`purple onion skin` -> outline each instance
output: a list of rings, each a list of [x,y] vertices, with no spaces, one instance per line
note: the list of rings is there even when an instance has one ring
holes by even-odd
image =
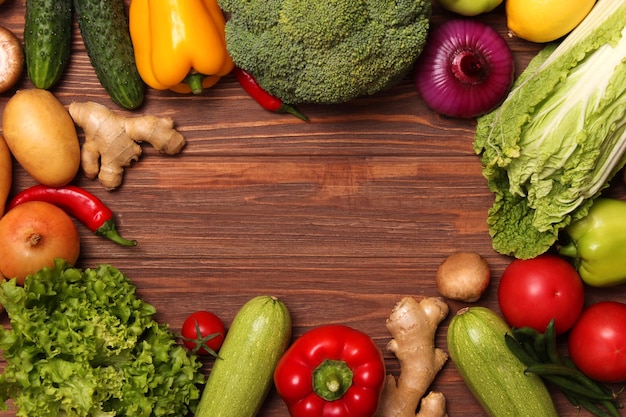
[[[454,19],[445,22],[430,33],[425,47],[416,63],[414,77],[415,84],[418,92],[429,107],[436,112],[450,117],[465,118],[474,118],[491,111],[503,101],[511,87],[514,77],[514,59],[506,41],[490,26],[477,20],[465,19]]]

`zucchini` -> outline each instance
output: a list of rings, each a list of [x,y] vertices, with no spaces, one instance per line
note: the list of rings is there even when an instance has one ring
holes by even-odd
[[[25,9],[24,46],[26,66],[28,75],[32,83],[38,88],[49,89],[61,78],[70,59],[72,30],[72,0],[26,0]]]
[[[534,374],[524,372],[526,366],[507,348],[504,336],[512,331],[501,317],[488,308],[482,307],[467,307],[458,311],[452,319],[447,332],[447,341],[450,358],[472,393],[490,417],[557,417],[558,415],[549,392],[540,377]]]
[[[273,296],[258,296],[248,301],[236,315],[230,327],[210,373],[194,417],[252,417],[257,414],[271,386],[276,365],[288,346],[291,336],[291,316],[283,302]]]
[[[131,42],[127,17],[125,11],[124,0],[73,0],[73,2],[80,31],[88,56],[100,82],[115,103],[127,109],[133,109],[142,104],[145,90],[145,85],[138,72],[135,61],[133,47]]]

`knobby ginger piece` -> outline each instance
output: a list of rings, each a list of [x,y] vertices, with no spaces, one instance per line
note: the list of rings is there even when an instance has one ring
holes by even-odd
[[[435,346],[435,336],[438,326],[448,314],[450,308],[441,297],[427,297],[418,302],[414,297],[405,297],[395,306],[386,322],[387,328],[392,338],[386,348],[398,358],[400,365],[400,374],[397,381],[392,374],[387,377],[380,404],[376,417],[447,417],[445,396],[439,392],[432,392],[424,396],[437,374],[448,359],[448,354]]]
[[[147,142],[160,152],[171,155],[179,153],[185,145],[185,139],[174,127],[172,118],[145,115],[133,117],[127,117],[116,114],[105,106],[94,102],[72,102],[69,107],[69,112],[75,123],[82,128],[85,134],[85,141],[81,150],[81,166],[86,176],[91,179],[98,178],[102,186],[111,191],[122,184],[124,168],[128,166],[134,161],[138,160],[142,152],[140,142]]]

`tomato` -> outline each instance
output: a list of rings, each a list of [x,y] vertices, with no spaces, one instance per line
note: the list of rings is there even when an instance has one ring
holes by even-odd
[[[585,309],[571,330],[568,340],[568,347],[571,358],[575,365],[584,373],[591,378],[602,382],[611,383],[626,381],[626,304],[612,301],[604,301],[592,305]]]
[[[196,311],[187,317],[183,323],[181,333],[185,346],[191,351],[200,355],[215,355],[220,348],[224,340],[225,334],[225,328],[220,318],[212,312],[206,311]]]
[[[26,276],[36,272],[46,266],[53,267],[55,258],[63,258],[70,264],[74,264],[78,259],[80,251],[80,239],[76,226],[71,217],[58,207],[49,203],[34,201],[22,204],[8,211],[0,220],[0,272],[7,278],[17,278],[18,284],[23,285]]]
[[[535,258],[525,260],[517,259],[511,262],[502,274],[498,290],[498,300],[501,312],[509,324],[514,327],[530,327],[543,333],[551,320],[555,320],[555,332],[560,335],[570,329],[580,315],[584,305],[584,288],[581,278],[573,266],[564,259],[558,256],[550,254],[544,254]]]

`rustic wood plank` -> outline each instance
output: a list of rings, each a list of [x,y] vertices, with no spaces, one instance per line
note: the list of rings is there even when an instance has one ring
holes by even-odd
[[[409,77],[387,91],[340,105],[299,107],[312,119],[308,124],[290,116],[265,113],[228,75],[215,87],[198,97],[150,90],[141,109],[131,112],[115,108],[98,82],[75,25],[70,67],[53,92],[66,106],[73,101],[94,100],[129,116],[151,113],[172,117],[188,142],[180,156],[162,156],[145,144],[143,157],[126,170],[122,187],[110,193],[80,173],[75,183],[95,193],[117,213],[119,232],[140,242],[136,248],[123,248],[95,236],[79,224],[82,242],[80,266],[89,267],[108,262],[124,271],[138,287],[139,294],[158,308],[157,318],[178,331],[185,317],[196,309],[212,309],[228,324],[243,303],[257,294],[273,294],[284,300],[294,316],[294,338],[312,327],[327,323],[346,323],[370,334],[383,351],[389,372],[397,375],[399,368],[394,356],[384,349],[389,339],[384,322],[394,304],[404,296],[437,296],[434,277],[438,265],[451,253],[462,250],[476,251],[485,257],[493,269],[493,283],[479,303],[497,310],[496,292],[498,279],[510,259],[493,251],[484,220],[493,199],[481,174],[481,164],[471,148],[475,121],[444,118],[428,110],[416,92]],[[475,416],[484,415],[449,360],[432,387],[447,394],[449,416]],[[479,18],[493,25],[506,38],[514,54],[519,74],[540,46],[507,37],[503,7]],[[0,7],[0,22],[22,38],[24,0],[9,0]],[[273,390],[258,417],[286,416],[288,412]],[[588,289],[588,303],[608,298],[626,301],[626,293],[622,287],[610,290]],[[15,163],[14,193],[34,183],[32,179]],[[445,349],[445,332],[452,314],[466,304],[450,301],[451,313],[437,333],[437,344]],[[581,415],[558,393],[554,397],[562,417]],[[608,193],[619,198],[626,196],[624,183],[617,180]],[[434,26],[453,16],[436,8],[432,19]],[[17,88],[33,88],[25,74]],[[13,92],[0,95],[1,110]],[[206,360],[205,373],[210,371],[211,361]],[[12,410],[0,416],[14,416]]]

